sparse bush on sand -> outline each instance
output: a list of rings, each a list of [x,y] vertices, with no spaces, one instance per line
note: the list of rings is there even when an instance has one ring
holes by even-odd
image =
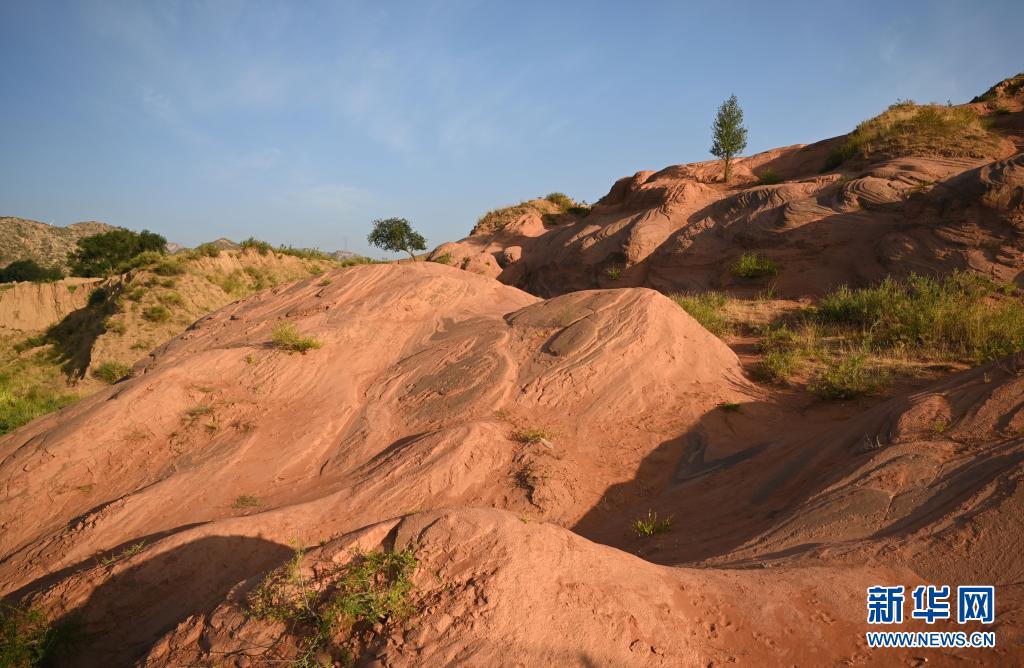
[[[80,641],[82,636],[80,623],[76,617],[70,616],[53,623],[42,610],[17,604],[0,599],[0,665],[4,668],[30,668],[59,665],[60,658],[70,658],[71,652]]]
[[[301,336],[295,326],[289,323],[284,323],[275,328],[272,333],[272,341],[277,348],[290,352],[295,352],[304,353],[309,350],[314,349],[318,349],[322,346],[322,342],[315,338]]]
[[[108,384],[113,384],[130,373],[131,369],[130,365],[115,361],[105,361],[94,368],[92,371],[93,376],[102,381]]]
[[[412,579],[418,563],[413,550],[356,552],[351,562],[335,570],[321,571],[308,577],[302,571],[303,551],[300,547],[286,565],[269,573],[249,596],[247,614],[259,619],[274,620],[286,624],[290,633],[303,635],[294,665],[315,665],[315,654],[328,647],[344,652],[347,658],[352,659],[348,642],[355,633],[377,629],[382,625],[404,621],[416,611],[411,597],[414,587]]]
[[[633,531],[639,537],[650,537],[659,534],[667,533],[671,528],[672,516],[659,520],[657,512],[650,509],[646,518],[637,518],[632,524]]]
[[[753,279],[768,276],[772,276],[778,273],[778,266],[775,262],[756,253],[744,253],[731,268],[732,273],[738,277],[746,279]]]
[[[706,329],[718,337],[723,337],[731,331],[730,325],[721,312],[728,300],[724,293],[713,291],[698,293],[677,293],[669,296],[673,300]]]

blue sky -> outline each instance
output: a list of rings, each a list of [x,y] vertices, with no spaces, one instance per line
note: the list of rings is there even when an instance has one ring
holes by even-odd
[[[222,236],[238,239],[253,235],[275,243],[369,251],[364,240],[373,217],[408,217],[432,245],[464,236],[485,210],[558,190],[591,202],[606,193],[614,180],[639,170],[708,159],[709,129],[716,107],[730,93],[738,94],[749,128],[748,152],[839,135],[899,98],[962,102],[1024,67],[1020,46],[1023,2],[578,2],[246,2],[226,0],[203,2],[58,2],[6,0],[0,4],[0,213],[63,225],[91,218],[136,229],[149,228],[187,246]]]

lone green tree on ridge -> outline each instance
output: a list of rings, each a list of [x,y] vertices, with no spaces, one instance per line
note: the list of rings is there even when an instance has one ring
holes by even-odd
[[[161,235],[145,230],[139,233],[125,229],[116,229],[79,239],[76,248],[69,257],[71,268],[71,275],[82,277],[106,277],[123,271],[125,264],[140,254],[146,252],[154,252],[166,255],[166,239]]]
[[[743,125],[743,112],[739,105],[735,95],[731,95],[719,108],[713,127],[713,142],[710,152],[724,161],[724,181],[728,182],[730,175],[732,157],[740,153],[746,148],[747,138],[747,130]]]
[[[413,229],[409,221],[403,218],[388,218],[373,220],[373,229],[367,238],[370,244],[387,251],[398,252],[407,252],[415,262],[416,257],[414,251],[424,251],[426,247],[426,241],[424,237]]]

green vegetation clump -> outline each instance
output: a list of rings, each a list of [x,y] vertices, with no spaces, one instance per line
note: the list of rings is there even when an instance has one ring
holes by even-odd
[[[191,251],[190,250],[190,255],[194,257],[218,257],[222,251],[221,247],[215,243],[209,242],[201,244]]]
[[[76,250],[70,255],[71,275],[89,277],[106,277],[118,272],[137,256],[147,251],[162,254],[166,252],[166,239],[159,235],[145,230],[139,233],[122,229],[117,229],[79,239]]]
[[[853,290],[843,286],[822,299],[816,310],[815,319],[824,324],[852,329],[867,348],[877,351],[905,350],[950,359],[968,360],[983,363],[1024,349],[1024,303],[1013,286],[1001,286],[980,275],[964,272],[958,272],[941,279],[913,275],[903,281],[887,277],[877,287]]]
[[[153,273],[162,276],[176,276],[184,274],[186,270],[182,261],[178,259],[165,258],[153,265],[151,269]]]
[[[130,373],[131,369],[130,365],[115,361],[106,361],[93,368],[92,372],[94,377],[108,384],[113,384]]]
[[[730,325],[721,312],[728,300],[724,293],[711,291],[700,293],[679,293],[669,296],[674,301],[711,333],[721,338],[730,333],[731,329]]]
[[[6,434],[41,416],[59,409],[78,399],[76,394],[53,392],[41,387],[18,388],[9,375],[0,374],[0,435]]]
[[[851,158],[896,157],[910,155],[933,155],[955,157],[993,158],[998,154],[999,138],[987,130],[976,112],[971,107],[952,107],[935,104],[919,105],[911,101],[898,101],[881,114],[860,124],[846,138],[843,144],[832,151],[825,164],[824,171],[834,169]]]
[[[105,331],[120,334],[125,334],[127,331],[127,325],[123,320],[114,318],[109,318],[104,321],[104,327]]]
[[[322,342],[315,338],[301,336],[295,326],[289,323],[285,323],[280,325],[273,330],[271,338],[275,346],[280,349],[290,352],[297,352],[304,353],[309,350],[322,348]]]
[[[253,237],[249,237],[240,243],[240,247],[243,251],[248,250],[252,250],[262,255],[266,255],[273,251],[273,247],[267,242],[257,239]]]
[[[713,132],[713,142],[710,152],[717,157],[723,160],[724,182],[728,183],[731,173],[731,162],[733,157],[740,154],[747,146],[747,130],[743,124],[743,112],[738,103],[736,96],[732,95],[720,105],[712,128]]]
[[[58,665],[58,659],[69,654],[80,641],[81,633],[79,622],[74,618],[68,618],[52,624],[41,610],[11,603],[0,599],[0,665],[4,668],[31,668]]]
[[[774,185],[782,182],[782,178],[770,168],[765,168],[758,178],[758,185]]]
[[[386,251],[408,253],[413,260],[417,259],[414,252],[426,250],[426,239],[412,228],[410,221],[403,218],[374,219],[372,230],[367,238],[369,244]]]
[[[738,277],[746,279],[752,279],[776,275],[778,272],[778,266],[775,262],[756,253],[744,253],[739,259],[731,268],[732,273]]]
[[[159,305],[152,305],[144,308],[142,312],[142,317],[149,322],[158,323],[166,322],[170,319],[171,315],[170,311],[166,307]]]
[[[560,192],[553,192],[546,195],[544,199],[554,204],[563,210],[567,210],[575,205],[574,200],[565,194]]]
[[[236,509],[240,509],[258,507],[261,505],[259,498],[252,495],[239,495],[231,506]]]
[[[639,537],[650,537],[659,534],[667,533],[671,529],[672,516],[663,519],[659,519],[657,513],[650,509],[646,518],[637,518],[631,525],[635,534]]]
[[[431,259],[430,261],[435,262],[441,264],[448,265],[452,262],[453,257],[451,253],[445,253]]]
[[[290,246],[282,246],[277,247],[276,252],[283,255],[287,255],[309,260],[333,261],[333,258],[319,249],[297,248]]]
[[[605,275],[611,280],[616,281],[620,279],[623,271],[621,267],[617,265],[612,265],[605,270]]]
[[[842,355],[837,358],[829,360],[808,384],[808,390],[825,399],[849,399],[873,393],[885,384],[885,375],[875,366],[870,364],[868,354],[863,352],[853,352]]]
[[[288,625],[289,631],[303,637],[294,665],[312,665],[317,652],[330,647],[340,634],[347,636],[340,647],[350,659],[346,646],[356,632],[371,630],[379,625],[403,621],[414,613],[412,577],[418,565],[413,550],[361,552],[356,550],[352,561],[337,571],[323,573],[315,578],[306,578],[302,572],[303,549],[299,549],[284,567],[270,573],[249,596],[247,613],[255,618],[279,621]]]
[[[109,290],[103,287],[99,287],[92,290],[89,295],[87,302],[89,306],[98,306],[104,304],[110,296]]]
[[[517,431],[512,435],[514,440],[522,443],[531,445],[549,442],[553,436],[547,432],[540,429],[526,429],[528,430]]]
[[[181,295],[177,292],[168,292],[157,295],[157,299],[162,305],[173,307],[184,307],[184,301]]]
[[[895,373],[912,371],[915,365],[928,365],[938,361],[981,364],[1024,350],[1024,300],[1016,286],[996,284],[984,276],[958,271],[942,279],[914,275],[902,280],[889,277],[874,287],[855,289],[841,287],[822,298],[816,307],[764,329],[759,346],[763,355],[758,374],[767,381],[785,384],[806,370],[809,376],[808,389],[826,399],[846,399],[882,390]]]
[[[0,270],[0,283],[21,282],[27,281],[32,282],[53,282],[61,279],[65,276],[58,267],[43,267],[31,259],[13,261]]]
[[[385,261],[377,260],[369,257],[361,256],[355,256],[357,257],[348,258],[337,263],[338,267],[348,267],[367,264],[377,264],[386,263]]]

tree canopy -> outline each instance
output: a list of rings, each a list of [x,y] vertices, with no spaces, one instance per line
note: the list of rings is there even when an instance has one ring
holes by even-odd
[[[43,267],[31,259],[12,261],[0,271],[0,283],[23,281],[43,282],[54,281],[63,278],[63,272],[57,267]]]
[[[409,221],[403,218],[387,218],[373,221],[373,229],[367,238],[370,244],[387,251],[398,252],[406,252],[415,260],[415,251],[424,251],[426,247],[426,239],[413,229]]]
[[[121,271],[129,261],[141,253],[148,252],[166,253],[166,240],[163,236],[145,230],[139,233],[123,229],[117,229],[80,239],[77,243],[77,249],[70,255],[71,273],[76,276],[89,277],[105,277]]]
[[[728,182],[731,169],[731,158],[746,149],[747,139],[747,130],[743,125],[743,112],[738,103],[736,96],[732,95],[719,107],[713,127],[713,144],[709,152],[724,160],[724,181]]]

